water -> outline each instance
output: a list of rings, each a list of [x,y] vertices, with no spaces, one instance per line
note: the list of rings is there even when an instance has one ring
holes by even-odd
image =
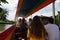
[[[1,33],[6,30],[12,26],[12,24],[0,24],[0,33]]]

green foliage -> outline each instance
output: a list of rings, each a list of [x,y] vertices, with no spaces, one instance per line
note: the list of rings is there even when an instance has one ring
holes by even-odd
[[[6,18],[8,14],[7,15],[8,11],[5,9],[0,8],[0,20],[4,20],[2,21],[6,20]]]
[[[58,11],[58,15],[56,17],[56,23],[59,24],[60,24],[60,11]]]
[[[10,21],[6,19],[7,15],[8,15],[8,11],[6,9],[0,8],[0,23],[15,23],[12,21]]]
[[[9,3],[5,0],[0,0],[0,4],[1,2],[4,3]]]
[[[0,20],[4,20],[2,21],[6,20],[6,18],[8,11],[7,10],[0,7]],[[5,0],[0,0],[0,5],[1,7],[1,2],[4,3],[9,3]]]
[[[0,31],[2,31],[6,28],[4,27],[5,25],[4,24],[0,24]]]
[[[7,0],[0,0],[0,6],[1,4],[2,3],[8,3]]]
[[[0,14],[3,10],[2,7],[1,9],[0,7]]]

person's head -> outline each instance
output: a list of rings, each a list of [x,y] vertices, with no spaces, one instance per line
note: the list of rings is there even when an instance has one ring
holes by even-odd
[[[19,22],[21,22],[21,18],[20,17]]]
[[[24,17],[22,20],[22,22],[25,22],[26,21]]]
[[[33,19],[29,18],[29,22],[32,22],[32,20]]]
[[[37,36],[37,37],[41,37],[42,35],[42,31],[44,28],[44,27],[41,21],[39,16],[35,16],[32,21],[31,26],[31,30],[30,28],[31,33]]]
[[[48,18],[48,23],[54,24],[52,23],[54,23],[54,19],[52,18]]]

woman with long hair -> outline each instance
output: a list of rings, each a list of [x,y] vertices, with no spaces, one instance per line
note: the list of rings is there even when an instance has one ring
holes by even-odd
[[[44,40],[44,35],[45,37],[44,33],[45,35],[45,30],[43,25],[41,21],[39,16],[35,16],[32,21],[30,27],[29,29],[28,27],[28,32],[27,36],[29,39],[30,40]]]

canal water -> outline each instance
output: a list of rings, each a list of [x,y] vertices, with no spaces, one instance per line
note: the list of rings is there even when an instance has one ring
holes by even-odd
[[[4,32],[6,30],[12,26],[14,24],[0,24],[0,33]]]

